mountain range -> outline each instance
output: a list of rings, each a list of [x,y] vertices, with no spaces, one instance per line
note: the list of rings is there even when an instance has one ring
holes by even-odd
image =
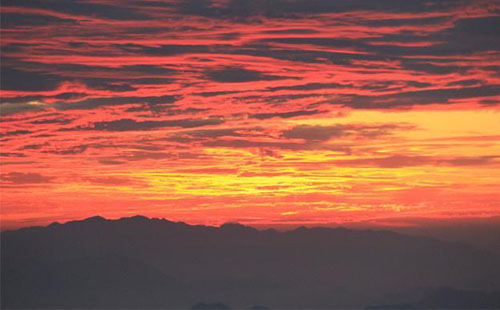
[[[468,292],[491,297],[491,303],[484,305],[474,303],[474,297],[463,302],[463,308],[478,307],[488,308],[495,304],[500,290],[500,261],[494,253],[465,244],[442,241],[428,237],[416,237],[390,231],[300,227],[289,231],[261,230],[229,222],[219,227],[194,225],[162,219],[137,216],[111,220],[97,216],[83,220],[1,232],[1,308],[190,308],[194,305],[223,304],[238,308],[271,309],[294,308],[322,309],[339,308],[392,307],[379,305],[392,305],[433,308],[432,297],[444,293],[463,297]],[[453,308],[462,308],[459,301]]]

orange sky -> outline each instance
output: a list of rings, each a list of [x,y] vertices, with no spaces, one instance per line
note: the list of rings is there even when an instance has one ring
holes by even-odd
[[[1,226],[5,229],[78,219],[98,214],[110,218],[139,214],[193,223],[218,224],[234,220],[248,225],[329,224],[404,217],[445,218],[474,218],[500,215],[500,143],[499,74],[498,1],[459,1],[460,5],[428,4],[383,7],[360,1],[358,6],[319,0],[305,5],[302,0],[273,2],[223,1],[148,2],[100,0],[77,1],[70,7],[56,0],[42,5],[5,1],[2,8],[2,35],[1,197]]]

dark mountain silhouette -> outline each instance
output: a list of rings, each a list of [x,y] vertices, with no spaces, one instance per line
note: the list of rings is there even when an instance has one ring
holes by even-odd
[[[110,255],[111,256],[74,258],[66,260],[24,261],[15,262],[7,261],[2,269],[2,307],[13,308],[117,308],[159,308],[165,305],[180,306],[179,300],[184,300],[188,297],[182,283],[166,276],[154,268],[129,258]]]
[[[455,220],[447,222],[442,220],[441,221],[423,220],[419,221],[415,219],[414,225],[390,228],[391,230],[405,234],[414,235],[427,236],[439,239],[444,241],[459,242],[472,245],[476,247],[480,247],[500,255],[500,216],[494,216],[485,218],[461,220]]]
[[[95,217],[84,220],[1,233],[1,308],[190,308],[199,301],[214,300],[239,308],[262,305],[275,309],[284,308],[360,308],[370,305],[393,305],[420,298],[437,287],[448,286],[466,290],[500,290],[500,263],[495,254],[457,243],[448,243],[425,237],[413,237],[387,231],[316,228],[302,227],[281,233],[271,229],[263,231],[237,224],[226,224],[219,227],[195,226],[164,220],[136,216],[117,220]]]
[[[500,309],[500,291],[496,291],[460,290],[448,287],[443,287],[438,289],[431,294],[416,302],[405,303],[394,305],[374,306],[368,307],[365,309]]]

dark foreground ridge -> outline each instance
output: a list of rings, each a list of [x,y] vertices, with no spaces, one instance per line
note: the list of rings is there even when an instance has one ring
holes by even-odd
[[[445,307],[439,298],[453,298],[453,308],[500,308],[496,291],[500,290],[500,260],[492,253],[457,243],[447,243],[430,238],[414,237],[387,231],[353,230],[342,228],[300,228],[284,232],[272,230],[260,230],[237,224],[226,224],[219,227],[197,226],[140,216],[113,220],[95,217],[63,224],[54,223],[46,227],[34,227],[1,233],[1,308],[199,308],[230,305],[235,308],[273,309],[292,308],[388,308],[401,306],[427,308]],[[480,304],[481,296],[487,296],[491,302]],[[445,285],[450,291],[441,291]]]

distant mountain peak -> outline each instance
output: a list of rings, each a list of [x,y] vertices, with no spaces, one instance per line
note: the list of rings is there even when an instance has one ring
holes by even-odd
[[[75,222],[79,222],[96,223],[101,223],[106,221],[108,220],[103,217],[98,215],[92,217],[86,218],[80,221],[72,221]]]
[[[142,215],[134,215],[136,216],[126,217],[121,218],[118,220],[124,221],[141,222],[148,222],[152,220],[152,219]]]
[[[151,218],[141,215],[136,215],[128,217],[122,217],[118,219],[107,219],[99,215],[94,216],[90,217],[80,220],[70,221],[65,224],[84,223],[107,223],[111,222],[134,223],[141,223],[145,224],[150,223],[156,221],[160,221],[166,223],[175,223],[165,219],[155,218]],[[55,226],[64,225],[59,223],[55,222],[49,225],[50,227]]]
[[[58,227],[62,225],[61,223],[57,222],[53,222],[46,227]]]

